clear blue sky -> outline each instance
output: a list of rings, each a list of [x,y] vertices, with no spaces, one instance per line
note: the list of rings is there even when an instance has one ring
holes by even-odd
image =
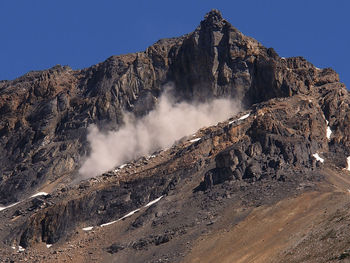
[[[144,50],[160,38],[179,36],[194,30],[207,12],[213,8],[219,9],[227,20],[245,34],[255,38],[267,47],[273,47],[282,57],[303,56],[318,67],[331,67],[339,73],[341,80],[350,86],[350,75],[349,68],[350,54],[349,50],[350,44],[350,0],[295,0],[291,1],[277,0],[224,1],[194,0],[179,1],[156,0],[97,0],[0,0],[0,79],[13,79],[31,70],[39,70],[48,68],[57,64],[68,65],[75,69],[87,67],[102,61],[112,55],[122,54]]]

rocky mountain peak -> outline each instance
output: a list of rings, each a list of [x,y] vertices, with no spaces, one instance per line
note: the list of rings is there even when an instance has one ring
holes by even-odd
[[[334,97],[341,98],[336,91],[341,85],[337,74],[331,69],[317,69],[310,63],[301,58],[280,58],[277,53],[264,47],[257,41],[242,34],[223,19],[219,11],[211,10],[195,31],[179,38],[163,39],[148,48],[146,52],[111,57],[105,61],[86,69],[74,71],[67,67],[57,67],[39,72],[32,72],[15,80],[0,83],[0,112],[2,116],[0,123],[1,176],[0,185],[0,203],[7,204],[19,200],[24,193],[23,188],[31,192],[50,181],[55,181],[63,175],[67,176],[68,181],[75,176],[81,159],[90,150],[86,138],[88,125],[94,124],[106,130],[117,129],[123,121],[123,111],[127,111],[141,117],[154,108],[165,84],[170,82],[174,84],[179,101],[204,101],[222,97],[234,98],[247,108],[254,104],[274,98],[286,97],[301,94],[315,96],[319,99],[320,94],[328,94],[322,105],[326,117],[341,114],[342,119],[346,114],[346,109],[334,110]],[[350,132],[344,128],[346,123],[330,119],[330,123],[336,123],[344,132],[339,133],[339,140],[347,143]]]
[[[47,70],[29,73],[15,80],[0,82],[0,242],[0,254],[7,260],[21,261],[24,254],[34,262],[46,262],[51,259],[66,260],[63,255],[73,255],[79,246],[81,262],[95,262],[102,258],[109,262],[181,262],[183,253],[191,253],[191,244],[216,231],[223,235],[241,221],[248,220],[250,212],[258,214],[252,218],[263,218],[291,203],[290,199],[301,197],[310,190],[315,191],[323,208],[313,208],[305,220],[305,226],[314,225],[314,213],[319,213],[318,219],[334,212],[329,220],[348,217],[347,230],[350,223],[349,214],[337,215],[346,199],[350,208],[348,195],[350,183],[346,176],[350,166],[350,95],[333,69],[319,69],[301,57],[282,58],[271,48],[266,48],[254,39],[244,35],[223,18],[219,10],[211,10],[195,31],[181,37],[160,40],[143,52],[111,57],[105,61],[86,69],[78,70],[58,66]],[[170,148],[152,153],[126,163],[88,180],[80,181],[78,171],[82,161],[92,150],[87,137],[91,123],[109,133],[122,127],[124,113],[132,114],[138,118],[145,116],[157,106],[167,83],[171,83],[179,102],[195,103],[221,98],[230,98],[241,104],[241,113],[233,112],[231,118],[176,141]],[[313,254],[321,263],[323,258],[336,258],[327,254],[329,250],[329,237],[339,237],[337,226],[316,241],[326,248]],[[232,244],[239,244],[246,235],[233,232],[237,242],[230,242],[227,255],[240,251],[255,251],[261,244],[247,239],[243,248],[232,249]],[[278,215],[274,237],[282,236],[280,243],[273,239],[269,244],[281,244],[291,236],[296,236],[297,231],[284,229]],[[260,225],[274,220],[260,220],[243,224],[243,233],[248,233],[244,227],[270,230],[274,225]],[[308,240],[300,228],[301,238],[290,246],[292,250],[297,248],[300,240]],[[237,262],[240,258],[220,258],[215,261]],[[284,247],[285,256],[296,254]],[[320,228],[308,237],[319,237]],[[349,245],[349,240],[343,241],[341,249]],[[296,218],[288,216],[292,225]],[[324,207],[330,203],[326,215]],[[206,249],[199,248],[200,255]],[[314,200],[309,195],[308,202]]]
[[[222,12],[221,14],[220,10],[216,9],[212,9],[211,11],[206,14],[204,18],[206,19],[204,20],[208,20],[213,19],[217,21],[219,21],[224,20],[222,16]]]
[[[201,21],[201,27],[208,27],[216,31],[220,30],[227,22],[228,21],[224,20],[220,11],[216,9],[212,9],[209,13],[206,14],[203,21]]]

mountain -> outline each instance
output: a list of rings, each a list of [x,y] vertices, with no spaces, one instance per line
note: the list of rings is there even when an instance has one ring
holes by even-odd
[[[208,13],[195,31],[181,37],[161,40],[142,52],[112,57],[101,63],[86,69],[74,70],[68,67],[56,66],[48,70],[32,72],[12,81],[0,81],[0,148],[1,152],[0,167],[0,219],[1,261],[6,262],[25,260],[31,262],[197,262],[346,262],[350,257],[349,236],[350,148],[350,123],[349,92],[332,69],[319,69],[301,57],[282,58],[271,48],[266,48],[257,41],[244,35],[223,18],[219,11],[213,10]],[[240,103],[241,112],[232,112],[231,118],[178,139],[171,147],[133,160],[93,178],[81,180],[79,169],[92,150],[87,137],[90,125],[94,124],[104,133],[118,129],[124,125],[124,113],[128,112],[141,119],[155,109],[168,83],[174,86],[172,92],[176,101],[197,104],[220,98],[231,98]]]

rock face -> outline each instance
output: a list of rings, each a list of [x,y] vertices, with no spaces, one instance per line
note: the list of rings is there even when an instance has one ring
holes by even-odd
[[[346,167],[346,157],[350,155],[350,94],[332,69],[318,69],[301,57],[282,58],[271,48],[266,48],[254,39],[245,36],[224,19],[219,11],[212,9],[194,32],[178,38],[160,40],[144,52],[112,57],[101,63],[86,69],[74,71],[68,67],[57,66],[48,70],[29,73],[15,80],[0,82],[0,203],[7,205],[21,200],[19,204],[0,213],[0,237],[5,246],[20,245],[28,249],[35,249],[40,243],[55,244],[74,239],[73,233],[82,226],[98,226],[118,219],[135,210],[140,214],[130,222],[122,223],[125,229],[106,243],[103,250],[122,262],[133,257],[132,262],[153,262],[158,255],[147,251],[162,251],[172,263],[181,261],[179,254],[187,252],[184,240],[191,242],[202,235],[204,230],[215,223],[214,217],[227,209],[243,209],[231,221],[238,223],[247,216],[245,210],[255,206],[272,205],[288,197],[301,194],[307,189],[317,190],[316,184],[326,177],[322,167],[326,165],[337,171]],[[179,101],[204,101],[220,97],[233,97],[248,110],[230,120],[196,132],[201,140],[194,142],[184,139],[151,158],[144,157],[134,161],[118,171],[110,171],[95,179],[72,185],[83,156],[90,151],[86,138],[88,125],[95,124],[105,130],[117,129],[123,122],[123,111],[129,111],[140,117],[152,110],[166,83],[174,83],[174,93]],[[50,195],[33,199],[24,199],[43,187],[51,189]],[[144,207],[147,203],[161,196],[165,197],[156,206]],[[333,132],[327,138],[327,126]],[[44,260],[38,253],[36,260]],[[7,257],[20,258],[20,254]]]
[[[202,131],[200,141],[191,144],[190,140],[175,146],[152,161],[141,159],[131,164],[126,171],[112,172],[103,176],[102,181],[98,181],[92,184],[83,184],[60,191],[54,196],[46,198],[43,203],[51,202],[52,206],[45,204],[43,209],[37,211],[31,216],[27,216],[27,221],[9,234],[7,240],[19,239],[19,244],[23,247],[28,247],[37,242],[55,243],[72,231],[78,225],[85,223],[96,226],[120,217],[128,212],[139,208],[160,196],[178,195],[184,181],[199,182],[190,189],[194,192],[205,191],[217,184],[221,184],[227,181],[233,181],[249,183],[256,181],[263,181],[268,184],[289,181],[285,185],[294,185],[307,180],[311,181],[318,177],[312,174],[317,165],[312,153],[327,151],[326,131],[323,129],[326,124],[319,107],[314,110],[307,99],[295,96],[287,99],[272,100],[253,109],[248,118],[231,123],[229,122]],[[143,222],[146,218],[132,226],[136,227]],[[306,132],[308,140],[304,138]],[[203,174],[204,181],[200,181]],[[300,108],[294,108],[297,104]]]
[[[130,111],[141,117],[152,109],[165,84],[171,82],[175,84],[179,100],[206,100],[217,97],[230,96],[240,101],[247,107],[253,104],[277,97],[283,97],[301,94],[322,93],[322,106],[331,126],[342,131],[338,140],[343,144],[347,144],[349,140],[349,130],[336,120],[348,118],[348,104],[344,101],[342,108],[333,106],[348,92],[339,82],[338,75],[331,69],[320,70],[301,58],[282,59],[271,49],[267,49],[255,40],[245,36],[224,19],[218,11],[211,11],[194,32],[180,38],[160,40],[144,52],[120,56],[114,56],[99,64],[88,69],[75,71],[67,67],[58,66],[42,72],[32,72],[13,81],[0,82],[0,112],[2,116],[0,127],[1,170],[0,197],[1,203],[6,204],[22,198],[24,192],[31,192],[50,181],[56,181],[66,177],[68,182],[75,175],[82,156],[90,150],[86,142],[87,126],[94,123],[107,130],[117,128],[122,122],[122,111]]]
[[[202,185],[202,191],[213,185],[221,183],[227,180],[245,180],[254,181],[264,179],[270,179],[285,180],[289,176],[294,176],[294,173],[307,173],[307,171],[315,167],[316,161],[312,154],[319,152],[324,152],[328,151],[328,145],[325,133],[325,128],[326,123],[320,107],[312,105],[306,97],[295,96],[278,102],[272,100],[268,103],[259,105],[254,116],[254,120],[244,136],[239,141],[218,154],[215,159],[216,167],[208,171]]]

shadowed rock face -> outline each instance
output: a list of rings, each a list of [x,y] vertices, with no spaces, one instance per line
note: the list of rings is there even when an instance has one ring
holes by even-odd
[[[301,57],[282,58],[271,48],[266,48],[254,39],[245,36],[224,19],[217,10],[210,11],[194,32],[178,38],[164,39],[147,48],[145,52],[112,57],[101,63],[86,69],[74,71],[68,67],[57,66],[48,70],[29,73],[15,80],[0,82],[0,204],[8,204],[22,199],[50,182],[53,190],[49,196],[24,201],[14,210],[2,215],[0,222],[1,240],[8,245],[14,243],[29,248],[41,242],[52,244],[68,239],[82,225],[99,225],[119,218],[131,211],[142,207],[159,196],[167,196],[160,208],[148,209],[127,226],[128,232],[139,231],[128,241],[114,240],[107,249],[108,253],[131,255],[136,251],[168,243],[183,250],[176,240],[180,236],[198,237],[209,223],[199,216],[208,212],[213,213],[237,205],[245,207],[275,203],[286,197],[300,193],[300,185],[312,185],[322,179],[322,164],[313,155],[318,154],[334,167],[346,169],[346,157],[350,155],[350,95],[333,69],[318,69]],[[120,171],[110,171],[97,178],[72,186],[67,186],[75,177],[83,156],[90,152],[86,137],[88,124],[96,124],[103,130],[117,129],[123,122],[123,111],[129,111],[140,117],[152,110],[166,83],[174,84],[174,94],[179,101],[204,101],[220,97],[235,97],[248,110],[244,118],[237,116],[232,120],[198,131],[196,135],[202,139],[193,143],[185,138],[169,149],[159,153],[153,159],[139,158]],[[326,134],[327,124],[333,132],[329,139]],[[5,228],[5,223],[15,218],[14,222]],[[212,200],[220,201],[211,209]]]

